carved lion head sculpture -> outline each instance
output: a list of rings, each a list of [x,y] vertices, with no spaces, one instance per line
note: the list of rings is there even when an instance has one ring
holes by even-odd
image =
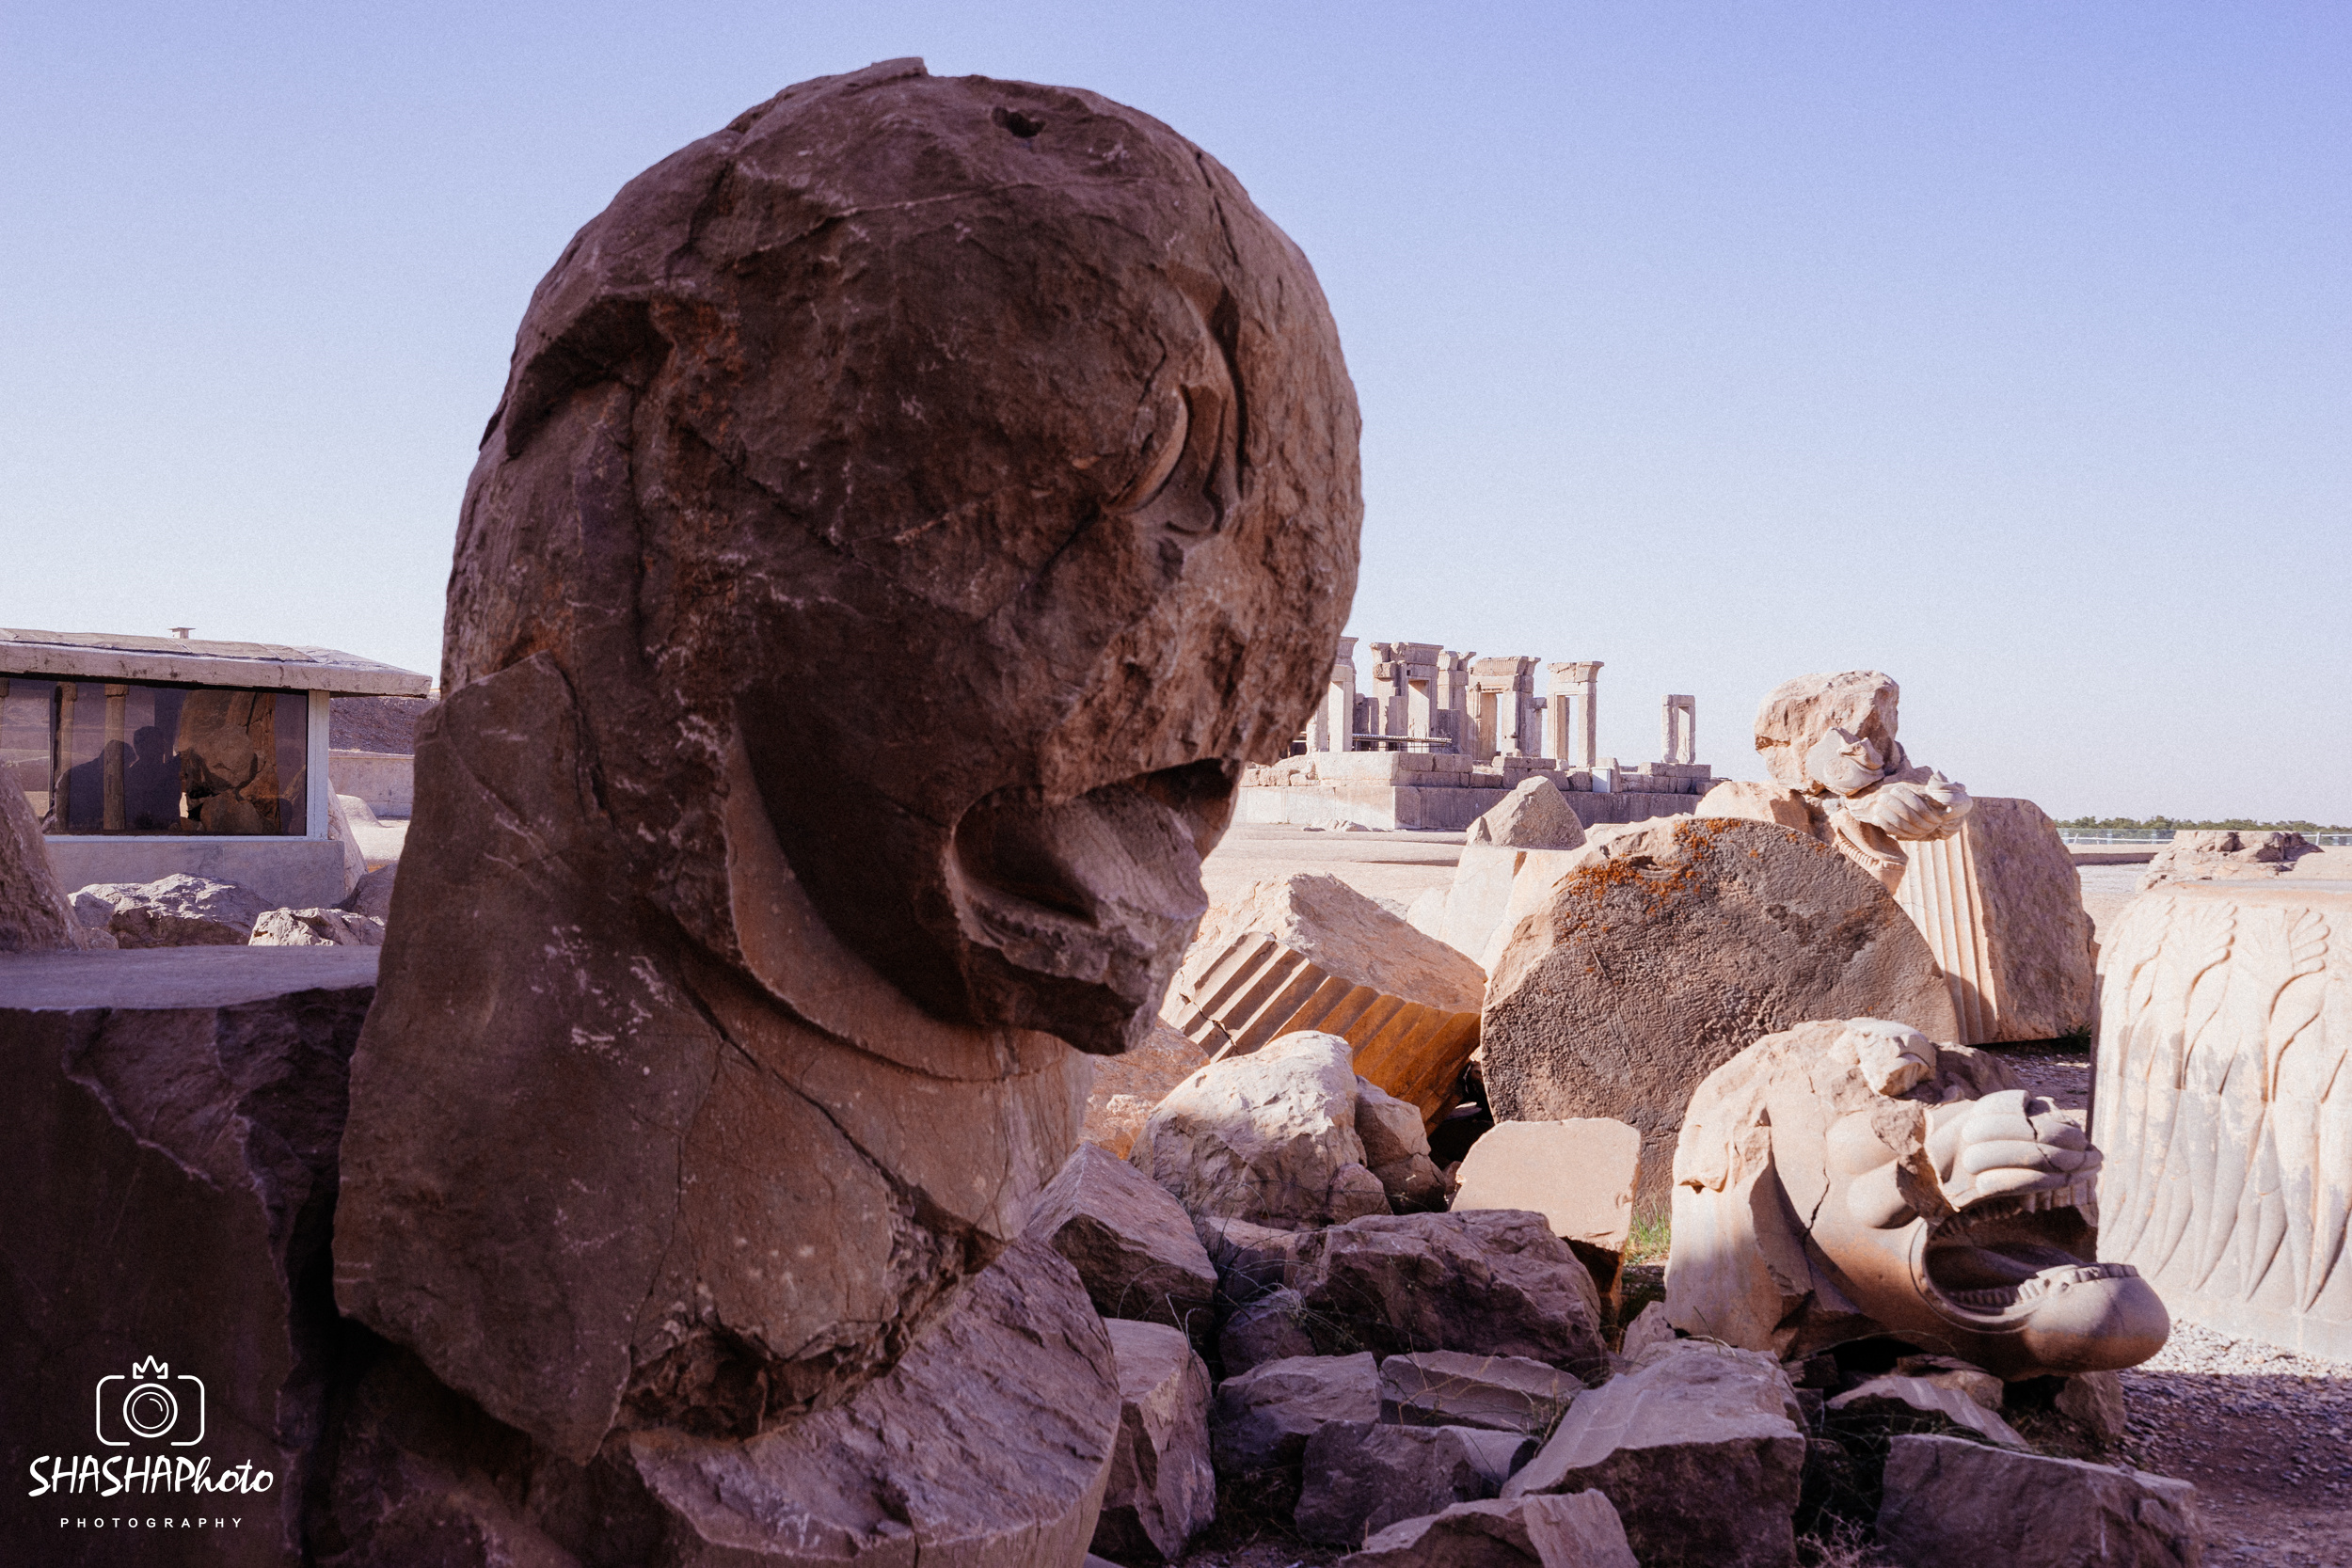
[[[2095,1179],[2101,1157],[2070,1116],[2016,1085],[2008,1065],[1979,1050],[1938,1044],[1901,1023],[1862,1019],[1808,1022],[1759,1040],[1709,1076],[1692,1098],[1676,1156],[1667,1314],[1679,1329],[1788,1356],[1883,1334],[1953,1354],[2010,1379],[2130,1367],[2153,1354],[2169,1336],[2169,1319],[2153,1291],[2130,1266],[2095,1261]]]

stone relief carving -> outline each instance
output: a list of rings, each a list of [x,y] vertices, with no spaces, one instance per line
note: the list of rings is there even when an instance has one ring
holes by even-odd
[[[2352,1356],[2352,1265],[2346,1262],[2347,1218],[2352,1216],[2352,990],[2344,954],[2352,932],[2352,883],[2271,884],[2231,881],[2168,883],[2133,901],[2106,946],[2093,1125],[2112,1156],[2103,1184],[2102,1257],[2136,1263],[2172,1306],[2210,1323],[2327,1355]]]
[[[1709,1076],[1694,1096],[1677,1148],[1666,1311],[1677,1328],[1786,1356],[1882,1333],[1956,1354],[2008,1378],[2131,1367],[2156,1352],[2170,1331],[2165,1306],[2130,1265],[2095,1259],[2100,1155],[2072,1115],[2017,1086],[2005,1062],[1971,1048],[1935,1044],[1915,1029],[1882,1020],[1808,1022],[1756,1042]]]

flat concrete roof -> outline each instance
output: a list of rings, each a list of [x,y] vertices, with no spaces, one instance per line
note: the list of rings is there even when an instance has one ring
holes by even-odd
[[[265,689],[322,690],[340,695],[426,696],[432,677],[328,648],[95,633],[63,633],[38,629],[0,628],[0,677],[15,674],[82,680],[151,681]]]
[[[0,955],[0,1010],[63,1011],[102,1008],[119,1009],[218,1008],[310,990],[341,990],[375,984],[381,949],[373,947],[222,946]]]

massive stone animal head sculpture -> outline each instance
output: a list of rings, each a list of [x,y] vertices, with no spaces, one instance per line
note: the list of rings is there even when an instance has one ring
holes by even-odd
[[[1667,1311],[1677,1327],[1788,1356],[1878,1334],[1952,1353],[2008,1378],[2129,1367],[2152,1355],[2169,1336],[2169,1317],[2153,1291],[2129,1265],[2095,1261],[2095,1179],[2101,1158],[2071,1117],[2019,1087],[1999,1059],[1964,1047],[1940,1046],[1902,1024],[1866,1019],[1810,1022],[1761,1039],[1710,1075],[1693,1097],[1677,1150]]]
[[[1223,825],[1240,767],[1280,752],[1321,692],[1353,588],[1359,514],[1356,406],[1327,309],[1306,261],[1215,160],[1148,117],[1081,91],[927,73],[908,60],[794,87],[637,177],[579,234],[534,295],[468,494],[451,582],[441,718],[420,740],[418,811],[356,1089],[337,1254],[343,1302],[502,1418],[568,1453],[589,1452],[617,1419],[739,1430],[832,1401],[890,1363],[953,1287],[1005,1244],[1023,1203],[1074,1142],[1079,1071],[1061,1044],[1115,1053],[1136,1035],[1204,907],[1197,865]]]

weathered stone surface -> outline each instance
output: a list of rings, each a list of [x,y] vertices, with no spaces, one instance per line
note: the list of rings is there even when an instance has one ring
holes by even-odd
[[[1055,1247],[1076,1268],[1098,1311],[1106,1318],[1155,1322],[1187,1333],[1207,1334],[1217,1275],[1183,1206],[1131,1166],[1092,1144],[1081,1144],[1037,1201],[1026,1232]]]
[[[1883,1550],[1911,1568],[2193,1568],[2202,1560],[2202,1526],[2194,1486],[2179,1480],[2070,1460],[2010,1452],[1954,1436],[1905,1435],[1892,1439],[1876,1528]]]
[[[1144,1040],[1117,1056],[1089,1056],[1094,1075],[1087,1098],[1081,1140],[1103,1147],[1124,1160],[1151,1113],[1170,1090],[1209,1062],[1209,1054],[1155,1015],[1150,1019],[1150,1032]]]
[[[1194,1215],[1237,1219],[1279,1228],[1308,1228],[1390,1211],[1386,1189],[1365,1164],[1366,1151],[1355,1123],[1358,1093],[1351,1044],[1334,1034],[1303,1033],[1284,1037],[1249,1054],[1227,1058],[1199,1071],[1168,1094],[1152,1114],[1129,1156],[1131,1163],[1171,1194]]]
[[[1628,1360],[1636,1360],[1655,1345],[1673,1342],[1677,1336],[1662,1301],[1652,1300],[1645,1305],[1624,1330],[1620,1345],[1621,1357]]]
[[[105,924],[121,949],[208,945],[241,945],[248,942],[258,919],[271,908],[266,900],[243,886],[177,872],[145,884],[99,883],[78,890],[73,898],[77,914],[87,920],[102,905],[106,909]]]
[[[1116,1357],[1120,1402],[1120,1422],[1101,1513],[1092,1540],[1093,1550],[1124,1562],[1171,1560],[1180,1556],[1186,1541],[1213,1521],[1216,1511],[1216,1481],[1210,1455],[1207,1419],[1211,1390],[1207,1371],[1184,1335],[1161,1324],[1112,1319],[1105,1323]]]
[[[2079,1374],[2066,1379],[2054,1402],[2059,1413],[2075,1420],[2102,1442],[2118,1442],[2129,1433],[2123,1385],[2118,1373],[2111,1371],[2098,1371]]]
[[[1895,891],[1897,901],[1921,931],[1950,988],[1961,1044],[2051,1039],[2090,1027],[2096,1000],[2094,925],[2083,905],[2080,878],[2054,823],[2029,800],[1978,797],[1956,834],[1907,845],[1908,863]]]
[[[1297,1248],[1309,1232],[1278,1229],[1246,1221],[1216,1216],[1195,1215],[1194,1231],[1218,1273],[1220,1288],[1232,1302],[1248,1302],[1287,1284],[1295,1272]]]
[[[1796,789],[1776,784],[1749,781],[1727,781],[1715,785],[1700,801],[1693,814],[1702,818],[1730,818],[1761,821],[1804,832],[1827,842],[1827,819]]]
[[[1677,1157],[1666,1312],[1684,1332],[1793,1359],[1847,1339],[1885,1333],[2010,1378],[2129,1367],[2155,1353],[2169,1332],[2164,1307],[2131,1268],[2092,1261],[2095,1232],[2088,1211],[2099,1190],[2101,1158],[2068,1114],[2017,1087],[2005,1061],[1963,1046],[1941,1047],[1899,1023],[1865,1019],[1809,1022],[1762,1039],[1708,1077],[1692,1100]]]
[[[1269,1291],[1233,1310],[1219,1331],[1218,1352],[1225,1377],[1232,1377],[1271,1361],[1317,1354],[1317,1346],[1308,1330],[1305,1300],[1295,1291],[1284,1288]]]
[[[385,924],[382,919],[334,909],[282,909],[264,911],[256,921],[248,943],[258,946],[382,946]]]
[[[78,950],[84,945],[78,935],[80,927],[48,857],[40,826],[11,768],[0,771],[0,954]]]
[[[885,1376],[860,1388],[846,1403],[745,1439],[701,1437],[673,1429],[633,1432],[625,1439],[630,1463],[645,1487],[675,1517],[667,1558],[683,1568],[865,1561],[986,1568],[1078,1563],[1094,1533],[1120,1424],[1120,1381],[1111,1342],[1070,1264],[1041,1242],[1020,1242],[979,1275]]]
[[[1421,931],[1333,876],[1301,873],[1258,883],[1232,906],[1215,911],[1204,924],[1168,993],[1166,1014],[1197,1045],[1231,1056],[1256,1052],[1274,1039],[1301,1030],[1343,1036],[1355,1049],[1354,1071],[1420,1109],[1429,1124],[1452,1106],[1461,1069],[1478,1043],[1478,1012],[1486,976],[1471,958]]]
[[[1442,1351],[1391,1354],[1379,1364],[1383,1419],[1410,1425],[1475,1427],[1541,1437],[1547,1435],[1584,1385],[1580,1379],[1548,1364],[1521,1356]]]
[[[392,892],[398,870],[398,863],[394,863],[365,874],[343,902],[343,907],[354,913],[384,920],[389,920]]]
[[[1646,1363],[1578,1398],[1544,1449],[1504,1486],[1505,1498],[1538,1493],[1599,1490],[1614,1504],[1633,1552],[1645,1568],[1786,1568],[1796,1561],[1793,1522],[1806,1445],[1795,1393],[1775,1361],[1767,1355],[1692,1341],[1678,1341],[1649,1352]]]
[[[1209,1416],[1213,1460],[1221,1483],[1229,1483],[1242,1495],[1279,1509],[1295,1505],[1301,1465],[1309,1437],[1332,1421],[1373,1422],[1379,1414],[1379,1388],[1375,1357],[1368,1352],[1343,1356],[1296,1357],[1263,1363],[1218,1385]]]
[[[1524,1434],[1461,1426],[1409,1426],[1335,1422],[1324,1426],[1308,1440],[1302,1463],[1301,1497],[1293,1516],[1299,1534],[1309,1541],[1353,1545],[1392,1523],[1437,1513],[1455,1503],[1494,1497],[1515,1468],[1535,1450],[1536,1440]]]
[[[2004,1407],[2006,1386],[2002,1379],[1954,1357],[1933,1354],[1899,1356],[1895,1367],[1896,1375],[1922,1380],[1958,1390],[1986,1410],[1997,1413]],[[2115,1372],[2085,1373],[2081,1376],[2117,1382]]]
[[[837,1407],[880,1375],[1001,1248],[1077,1138],[1085,1080],[1069,1044],[1112,1053],[1136,1038],[1203,907],[1198,859],[1224,824],[1240,768],[1280,752],[1312,706],[1352,591],[1360,513],[1355,405],[1327,309],[1307,262],[1216,162],[1152,119],[1080,91],[927,73],[901,60],[792,87],[637,177],[579,234],[535,293],[468,493],[452,575],[441,705],[419,729],[416,813],[354,1089],[336,1246],[339,1300],[497,1417],[578,1461],[616,1427],[752,1430]]]
[[[1569,1495],[1542,1495],[1455,1504],[1436,1514],[1393,1524],[1367,1540],[1363,1550],[1342,1560],[1342,1568],[1638,1568],[1615,1509],[1600,1491],[1587,1491]]]
[[[1555,1121],[1502,1121],[1479,1138],[1461,1163],[1453,1210],[1522,1210],[1542,1213],[1555,1236],[1621,1254],[1629,1237],[1642,1147],[1641,1133],[1624,1122],[1607,1118],[1580,1118]]]
[[[2289,876],[2303,879],[2341,879],[2352,877],[2352,847],[2313,846],[2297,832],[2183,831],[2158,849],[2136,886],[2138,892],[2179,880],[2265,880]]]
[[[1828,1410],[1860,1416],[1909,1416],[1921,1414],[1938,1417],[1976,1433],[1996,1445],[2030,1451],[2030,1445],[2000,1417],[1963,1389],[1925,1378],[1891,1375],[1871,1379],[1827,1401]]]
[[[1551,1234],[1541,1215],[1521,1212],[1486,1212],[1373,1216],[1318,1231],[1302,1239],[1292,1281],[1307,1304],[1309,1331],[1327,1351],[1363,1346],[1383,1354],[1442,1350],[1527,1357],[1588,1378],[1606,1366],[1597,1291],[1567,1244]]]
[[[2111,931],[2105,950],[2093,1130],[2108,1159],[2101,1180],[2099,1256],[2137,1266],[2175,1312],[2203,1324],[2317,1354],[2352,1360],[2352,883],[2169,882],[2134,899]]]
[[[335,1318],[325,1277],[348,1064],[373,989],[342,953],[255,952],[240,947],[162,953],[58,953],[0,957],[0,1179],[9,1196],[7,1268],[0,1272],[0,1340],[11,1347],[0,1381],[14,1457],[90,1455],[208,1460],[214,1475],[248,1464],[274,1482],[235,1498],[246,1526],[186,1544],[157,1539],[153,1562],[302,1563],[299,1513],[326,1411]],[[31,1563],[114,1563],[126,1560],[113,1532],[59,1532],[49,1501],[23,1503],[0,1513],[0,1560]],[[67,1513],[106,1508],[94,1480],[63,1494]],[[151,1380],[170,1396],[177,1418],[156,1402],[126,1408],[126,1396]]]
[[[1492,974],[1482,1028],[1485,1082],[1498,1120],[1522,1122],[1603,1116],[1632,1124],[1643,1135],[1637,1211],[1664,1208],[1682,1113],[1699,1081],[1762,1035],[1817,1017],[1871,1016],[1895,1019],[1944,1039],[1955,1029],[1948,990],[1917,931],[1884,890],[1824,845],[1787,829],[1713,818],[1646,824],[1588,847],[1578,868],[1555,884],[1543,910],[1519,925]]]
[[[1554,780],[1539,774],[1521,783],[1474,824],[1469,835],[1470,842],[1526,849],[1566,850],[1581,846],[1585,831]]]
[[[1432,1162],[1426,1131],[1420,1108],[1389,1094],[1359,1075],[1357,1081],[1356,1127],[1365,1150],[1364,1161],[1395,1205],[1407,1208],[1431,1206],[1442,1198],[1446,1182]]]

